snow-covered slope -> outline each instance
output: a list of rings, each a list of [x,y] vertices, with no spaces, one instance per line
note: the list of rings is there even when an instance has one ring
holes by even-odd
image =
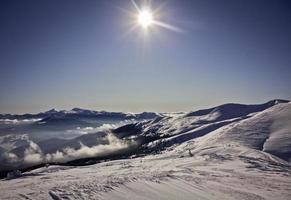
[[[290,144],[291,138],[290,128],[291,120],[291,104],[281,100],[274,100],[264,104],[254,105],[228,104],[223,105],[213,108],[190,113],[181,116],[173,117],[161,117],[151,121],[138,123],[132,125],[128,125],[115,130],[115,133],[121,137],[133,137],[142,138],[145,142],[144,147],[148,149],[160,150],[172,146],[176,146],[180,144],[184,145],[189,141],[197,138],[195,145],[205,147],[208,143],[212,142],[210,145],[214,146],[218,144],[228,145],[232,143],[238,144],[242,146],[267,152],[271,152],[275,155],[287,161],[290,159],[291,148]],[[147,141],[153,141],[148,144]],[[204,144],[202,141],[208,141]]]
[[[27,172],[21,178],[0,180],[0,196],[5,199],[143,199],[279,199],[289,199],[291,195],[291,166],[290,162],[291,154],[291,103],[276,100],[258,105],[228,104],[209,109],[184,114],[161,116],[153,120],[126,125],[105,133],[104,137],[111,135],[112,145],[118,146],[117,151],[127,148],[134,148],[131,158],[104,162],[88,166],[77,167],[67,166],[51,166],[47,168],[42,168]],[[69,144],[76,148],[73,152],[83,155],[84,151],[79,151],[79,146],[72,145],[81,141],[94,148],[94,144],[85,143],[96,139],[98,135],[90,134],[70,140]],[[97,152],[108,150],[112,147],[96,143],[96,147],[100,147]],[[124,141],[134,141],[134,147]],[[43,148],[45,147],[39,143],[38,147]]]
[[[284,160],[289,161],[291,157],[291,117],[291,103],[286,103],[284,104],[279,104],[263,111],[255,114],[249,118],[233,123],[229,124],[210,133],[204,137],[197,139],[196,143],[193,147],[197,152],[209,146],[213,147],[221,147],[225,148],[233,146],[233,150],[239,146],[246,148],[267,152]]]

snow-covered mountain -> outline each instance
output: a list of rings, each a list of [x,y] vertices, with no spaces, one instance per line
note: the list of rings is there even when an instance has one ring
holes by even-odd
[[[34,119],[57,118],[81,118],[83,117],[96,118],[103,119],[101,118],[120,119],[152,119],[158,116],[159,116],[159,114],[154,112],[146,112],[134,114],[135,113],[114,112],[101,111],[97,111],[85,109],[78,108],[74,108],[70,110],[60,110],[52,109],[48,111],[35,114],[24,114],[20,115],[16,114],[0,114],[0,119],[15,120],[20,120],[27,119],[25,120]]]
[[[157,115],[153,120],[139,121],[116,128],[80,136],[70,139],[52,139],[35,142],[30,141],[26,144],[2,153],[2,163],[6,162],[9,167],[9,159],[18,162],[38,164],[42,162],[78,164],[97,163],[93,165],[80,167],[64,166],[52,166],[24,173],[25,179],[20,180],[16,179],[0,181],[0,195],[6,199],[16,199],[20,194],[21,198],[44,199],[50,198],[55,199],[175,199],[179,198],[186,199],[288,199],[291,194],[291,103],[283,100],[274,100],[263,104],[254,105],[226,104],[212,108],[186,113]],[[21,188],[16,195],[13,191],[15,187]],[[97,164],[102,159],[113,160]],[[122,160],[112,161],[117,158]],[[45,179],[45,184],[41,181]]]
[[[155,149],[160,150],[173,145],[181,144],[196,138],[206,138],[211,137],[212,140],[214,131],[222,130],[226,136],[223,140],[227,141],[226,138],[230,139],[234,142],[234,135],[240,133],[237,137],[238,140],[245,141],[244,145],[249,146],[254,142],[253,149],[267,150],[268,143],[273,143],[272,139],[281,140],[281,145],[290,139],[284,137],[291,137],[291,134],[286,133],[282,130],[275,133],[272,132],[273,128],[278,121],[281,121],[285,123],[284,125],[289,122],[288,117],[289,113],[291,116],[291,105],[288,101],[280,100],[274,100],[264,104],[254,105],[226,104],[212,108],[188,113],[175,117],[159,117],[154,120],[127,125],[114,130],[114,133],[121,138],[131,137],[135,137],[145,143],[144,146],[148,149]],[[288,160],[290,155],[290,151],[284,158]],[[290,127],[285,127],[284,131],[289,130]],[[291,146],[287,145],[287,149],[291,150]],[[285,110],[283,114],[280,109]],[[229,127],[234,127],[228,131]],[[280,146],[277,142],[275,146]],[[283,147],[279,149],[283,151]],[[151,141],[150,144],[146,142]]]
[[[149,112],[137,113],[139,114],[116,112],[96,111],[78,108],[74,108],[68,111],[52,109],[48,111],[36,114],[13,115],[9,114],[4,114],[0,115],[0,147],[9,150],[20,147],[24,148],[26,146],[30,144],[28,138],[34,142],[39,142],[45,140],[50,140],[54,138],[61,139],[71,139],[88,133],[92,133],[110,128],[115,128],[130,123],[139,121],[150,120],[160,116],[158,113]]]

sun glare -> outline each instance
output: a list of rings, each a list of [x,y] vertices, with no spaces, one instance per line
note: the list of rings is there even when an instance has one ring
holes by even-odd
[[[153,14],[148,10],[143,10],[139,12],[138,17],[138,23],[144,28],[148,28],[153,22]]]
[[[132,4],[135,9],[133,12],[129,11],[130,15],[133,20],[129,23],[133,24],[129,32],[133,30],[138,27],[141,27],[145,33],[151,32],[149,30],[150,29],[154,29],[158,27],[166,29],[171,31],[178,32],[183,32],[183,30],[166,22],[160,20],[162,15],[160,11],[161,11],[161,6],[155,9],[152,8],[152,4],[150,3],[145,3],[148,2],[152,2],[150,1],[143,0],[144,4],[139,5],[134,1],[136,0],[131,0]]]

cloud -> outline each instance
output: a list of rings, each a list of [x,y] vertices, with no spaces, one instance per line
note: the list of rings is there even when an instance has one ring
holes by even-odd
[[[40,148],[37,144],[32,141],[30,141],[29,146],[25,151],[24,154],[23,162],[26,163],[33,164],[37,164],[42,162],[43,160],[43,154]]]
[[[97,127],[83,127],[85,128],[78,127],[74,130],[70,130],[66,131],[71,133],[73,132],[76,132],[80,134],[87,134],[99,132],[102,132],[118,128],[118,127],[123,126],[127,124],[133,123],[137,122],[134,120],[126,120],[116,123],[110,123],[102,124],[101,126]]]
[[[134,148],[138,145],[134,140],[123,140],[118,138],[112,133],[109,131],[104,139],[108,142],[105,144],[100,144],[95,146],[89,147],[81,143],[80,144],[80,148],[76,149],[68,147],[64,147],[56,151],[55,153],[45,154],[37,144],[30,140],[28,147],[24,151],[23,157],[20,157],[13,153],[9,153],[5,152],[0,157],[0,162],[4,162],[7,164],[18,167],[25,167],[43,163],[47,163],[54,162],[63,163],[74,160],[84,158],[103,156],[105,156],[119,152],[120,152]]]
[[[43,155],[42,151],[39,146],[35,143],[33,141],[29,140],[28,146],[24,151],[23,157],[18,156],[14,153],[10,152],[5,152],[0,155],[0,159],[3,164],[7,163],[15,165],[18,165],[22,163],[27,164],[32,164],[41,163],[43,160]]]
[[[65,162],[77,159],[92,157],[103,156],[108,155],[112,153],[125,150],[136,146],[137,145],[135,141],[125,141],[120,139],[113,135],[113,134],[109,133],[105,138],[108,142],[108,144],[102,144],[91,147],[89,147],[81,143],[80,142],[81,147],[78,149],[69,148],[65,148],[52,154],[46,154],[44,159],[48,162]]]
[[[15,119],[0,119],[0,123],[7,124],[14,124],[27,123],[31,123],[36,122],[41,120],[43,119],[37,118],[35,118],[30,119],[21,119],[23,120]]]
[[[9,162],[14,163],[18,162],[19,158],[13,153],[5,153],[4,156],[7,160],[8,159]]]

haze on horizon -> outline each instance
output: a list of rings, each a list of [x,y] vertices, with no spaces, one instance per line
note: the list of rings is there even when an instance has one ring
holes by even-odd
[[[158,27],[153,27],[145,34],[139,27],[130,32],[132,20],[127,11],[135,11],[131,0],[88,0],[84,1],[70,0],[25,0],[5,0],[0,2],[0,113],[34,113],[48,110],[52,108],[67,109],[78,107],[99,110],[137,112],[148,111],[188,111],[230,102],[247,103],[261,103],[275,98],[290,99],[291,73],[291,2],[286,0],[224,0],[220,1],[210,0],[152,0],[152,9],[160,8],[158,18],[184,31],[172,31]],[[141,5],[145,2],[136,0],[137,4]]]

